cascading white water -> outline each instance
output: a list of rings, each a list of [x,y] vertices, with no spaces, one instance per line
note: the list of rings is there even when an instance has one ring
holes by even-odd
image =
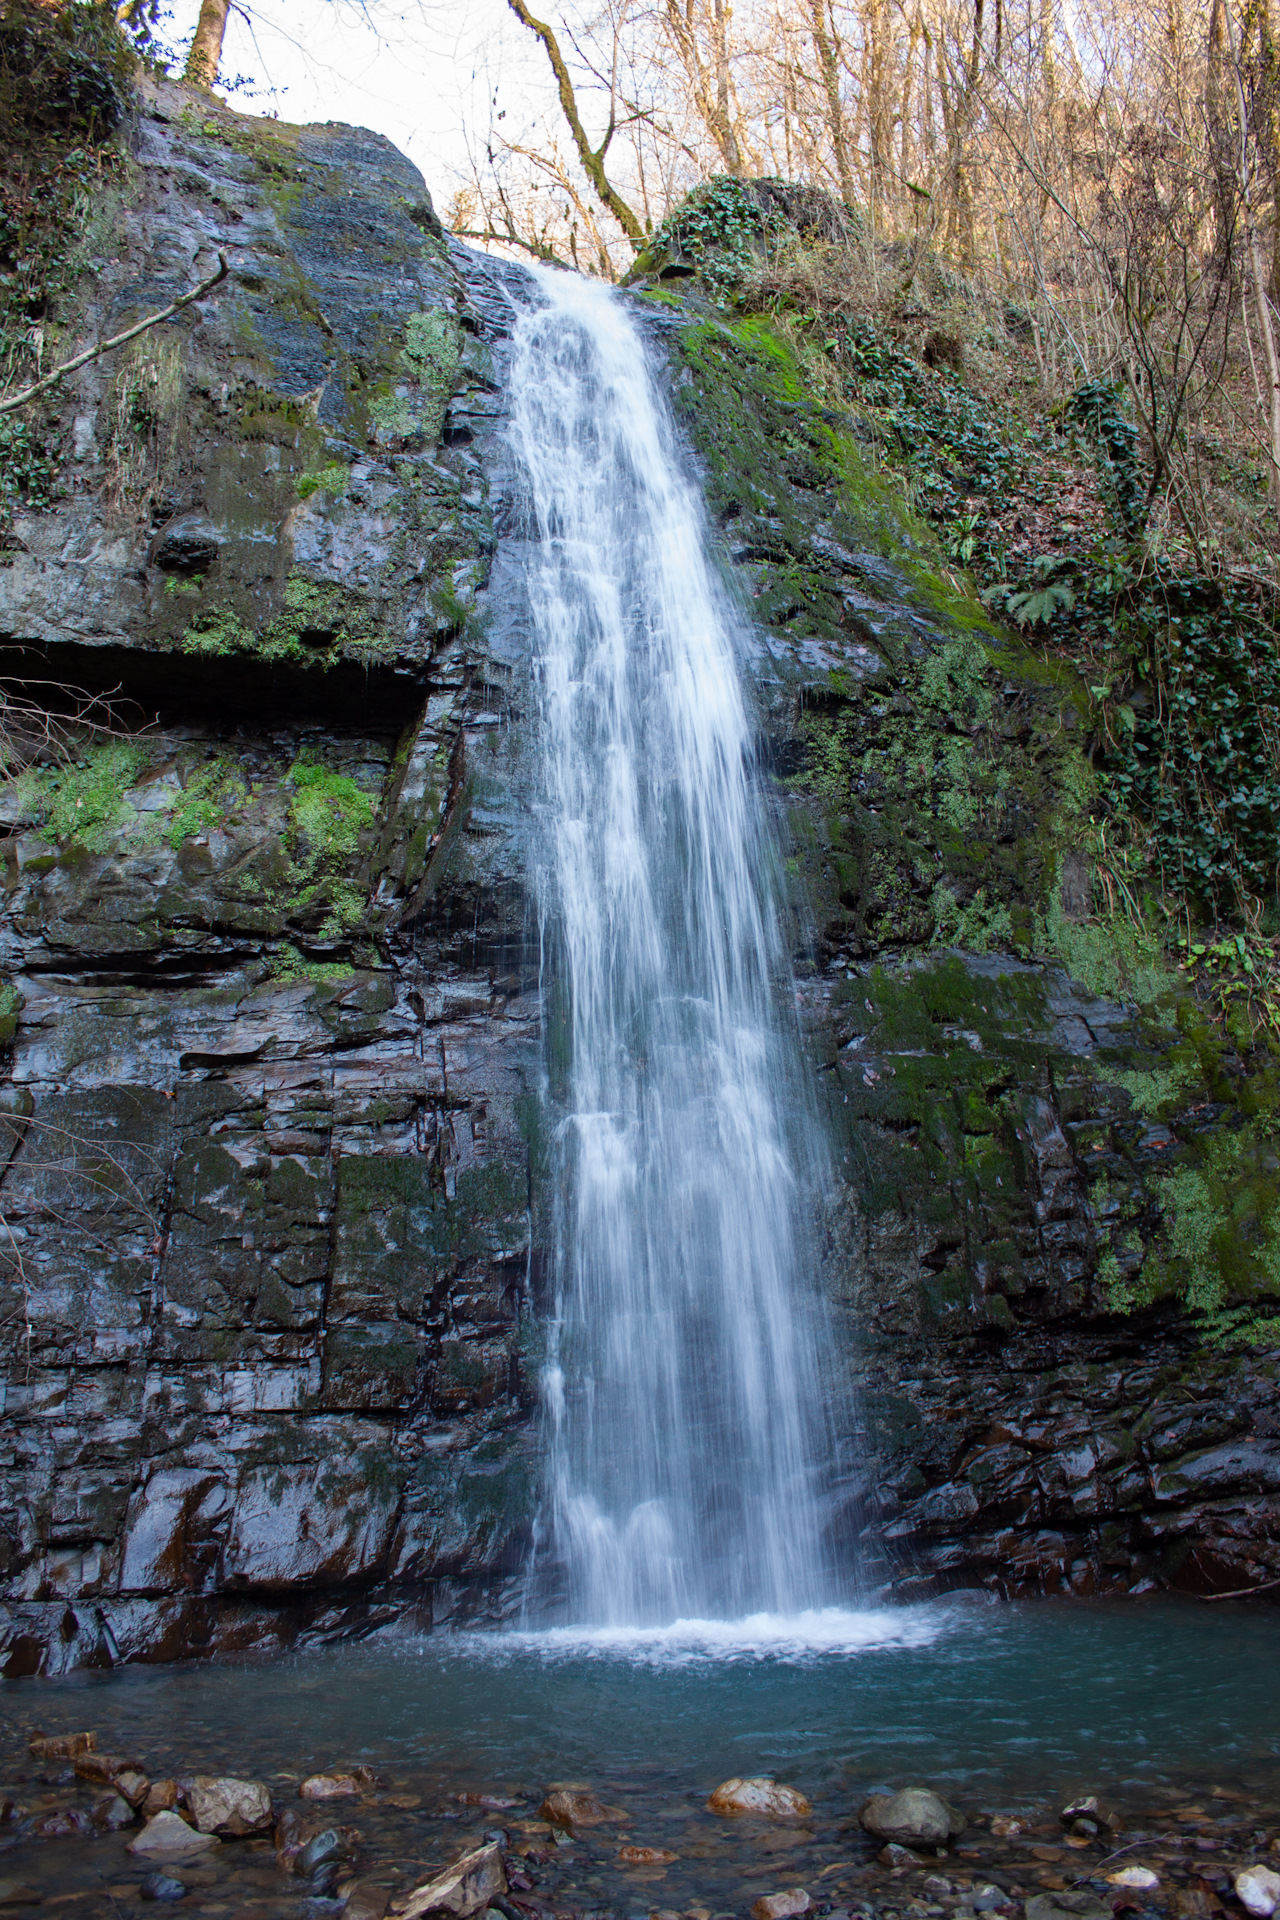
[[[819,1600],[820,1531],[813,1475],[821,1419],[801,1209],[819,1149],[793,1028],[776,1003],[791,985],[772,901],[773,846],[748,774],[751,733],[735,658],[735,613],[706,556],[702,502],[682,468],[669,415],[624,301],[596,283],[545,271],[516,327],[510,390],[514,439],[532,524],[527,580],[541,703],[541,806],[536,844],[548,977],[550,1078],[558,1179],[554,1318],[544,1383],[549,1423],[548,1553],[568,1578],[568,1616],[580,1624],[629,1625],[801,1610]]]

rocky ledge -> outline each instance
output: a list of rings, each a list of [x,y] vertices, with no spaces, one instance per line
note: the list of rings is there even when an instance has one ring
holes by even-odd
[[[121,135],[129,163],[89,229],[67,336],[98,338],[164,305],[227,258],[227,281],[117,358],[90,363],[48,402],[41,429],[62,452],[62,497],[15,518],[0,568],[0,626],[13,678],[56,683],[63,714],[109,721],[94,746],[33,761],[4,791],[2,1274],[0,1665],[10,1676],[360,1633],[390,1618],[503,1620],[517,1604],[536,1492],[535,1380],[546,1202],[539,1134],[540,978],[524,879],[529,673],[519,637],[520,539],[500,426],[511,281],[445,239],[414,168],[374,134],[243,120],[197,94],[149,82]],[[634,295],[662,347],[728,559],[757,615],[750,670],[791,873],[800,1006],[837,1148],[824,1251],[842,1349],[830,1390],[845,1450],[835,1530],[873,1542],[878,1574],[906,1594],[979,1582],[1002,1592],[1263,1589],[1280,1579],[1280,1459],[1274,1342],[1231,1343],[1232,1315],[1272,1258],[1271,1085],[1092,914],[1078,828],[1088,774],[1072,687],[999,632],[865,453],[856,416],[817,399],[787,333],[659,288]]]

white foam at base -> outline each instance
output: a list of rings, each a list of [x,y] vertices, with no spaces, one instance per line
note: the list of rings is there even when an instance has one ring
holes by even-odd
[[[934,1643],[948,1627],[949,1615],[939,1606],[852,1610],[835,1607],[807,1610],[793,1615],[759,1612],[734,1620],[683,1618],[661,1627],[570,1626],[489,1634],[463,1633],[450,1638],[458,1649],[492,1658],[525,1652],[554,1657],[608,1657],[648,1664],[674,1664],[694,1660],[791,1659],[829,1655],[851,1655],[875,1650],[920,1648]]]

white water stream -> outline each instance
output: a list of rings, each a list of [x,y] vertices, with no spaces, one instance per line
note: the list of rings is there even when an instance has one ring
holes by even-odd
[[[790,979],[772,898],[775,853],[749,768],[751,733],[736,660],[737,616],[707,557],[702,503],[680,460],[668,410],[625,302],[597,283],[546,271],[516,325],[511,383],[513,438],[533,523],[528,578],[540,699],[540,811],[535,839],[546,957],[550,1089],[557,1171],[555,1306],[544,1388],[550,1426],[550,1479],[540,1550],[567,1582],[567,1618],[605,1628],[797,1613],[822,1601],[815,1463],[822,1450],[811,1258],[801,1220],[822,1151],[789,1009]]]

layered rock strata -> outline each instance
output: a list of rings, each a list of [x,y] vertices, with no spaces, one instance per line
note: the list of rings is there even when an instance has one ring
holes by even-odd
[[[526,897],[528,663],[520,639],[520,533],[502,445],[502,371],[512,283],[443,238],[419,175],[376,135],[252,122],[165,85],[138,107],[126,199],[101,211],[75,326],[100,337],[161,306],[227,257],[228,281],[122,357],[86,366],[47,415],[66,452],[62,501],[19,518],[0,576],[0,621],[12,673],[61,685],[55,706],[106,701],[115,733],[7,783],[0,1031],[10,1058],[0,1131],[5,1374],[0,1431],[3,1669],[12,1674],[360,1632],[388,1618],[502,1620],[516,1608],[535,1505],[540,1219],[538,939]],[[728,557],[756,617],[750,672],[761,716],[761,770],[787,839],[801,1014],[836,1141],[826,1266],[846,1358],[832,1389],[844,1449],[834,1531],[864,1530],[873,1574],[908,1595],[979,1582],[1004,1593],[1255,1587],[1280,1573],[1280,1463],[1274,1350],[1208,1347],[1183,1295],[1133,1310],[1149,1261],[1205,1260],[1227,1175],[1261,1221],[1275,1174],[1257,1077],[1207,1040],[1187,1065],[1185,1002],[1098,978],[1078,846],[1079,709],[1071,687],[999,634],[865,455],[856,419],[815,399],[784,335],[664,293],[643,297]]]

